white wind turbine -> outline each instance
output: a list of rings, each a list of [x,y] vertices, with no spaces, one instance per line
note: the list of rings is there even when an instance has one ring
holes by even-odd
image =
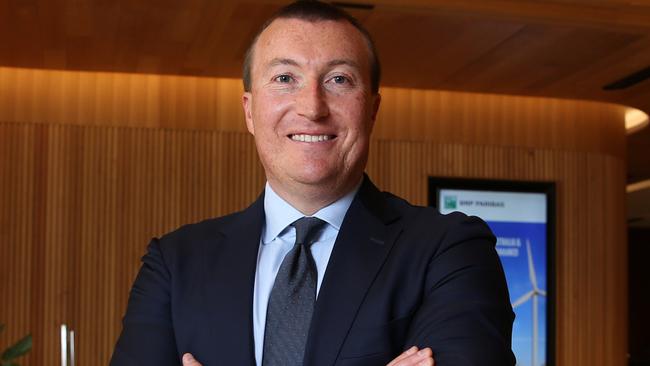
[[[538,288],[536,276],[531,249],[530,241],[526,240],[528,264],[529,278],[532,286],[532,290],[523,295],[512,304],[512,307],[515,308],[525,303],[532,298],[532,307],[533,317],[532,321],[533,325],[532,348],[532,362],[531,366],[535,366],[537,361],[537,351],[538,344],[537,340],[538,336],[538,297],[542,296],[546,297],[546,291]]]

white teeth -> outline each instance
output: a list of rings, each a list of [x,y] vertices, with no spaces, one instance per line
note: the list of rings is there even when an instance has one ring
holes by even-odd
[[[315,135],[297,134],[293,134],[295,135],[291,135],[291,139],[295,141],[308,142],[318,142],[331,140],[329,135]]]

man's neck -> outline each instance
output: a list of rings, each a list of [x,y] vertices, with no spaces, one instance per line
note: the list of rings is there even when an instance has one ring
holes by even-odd
[[[275,193],[292,206],[306,216],[311,216],[323,208],[331,204],[357,188],[362,183],[363,175],[358,181],[354,181],[340,189],[336,190],[326,187],[309,186],[294,190],[284,189],[283,185],[279,184],[275,184],[271,179],[267,181]]]

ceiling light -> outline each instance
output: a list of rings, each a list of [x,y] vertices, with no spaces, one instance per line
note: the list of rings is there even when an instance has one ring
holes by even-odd
[[[629,134],[636,132],[641,129],[647,126],[649,122],[649,116],[644,112],[640,110],[631,108],[626,111],[625,118],[625,123],[626,133]]]

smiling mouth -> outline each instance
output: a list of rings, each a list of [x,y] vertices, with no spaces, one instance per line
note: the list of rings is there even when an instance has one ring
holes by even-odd
[[[310,142],[308,143],[319,142],[328,141],[333,139],[336,138],[336,135],[319,135],[299,134],[291,134],[287,136],[292,140],[302,142]]]

